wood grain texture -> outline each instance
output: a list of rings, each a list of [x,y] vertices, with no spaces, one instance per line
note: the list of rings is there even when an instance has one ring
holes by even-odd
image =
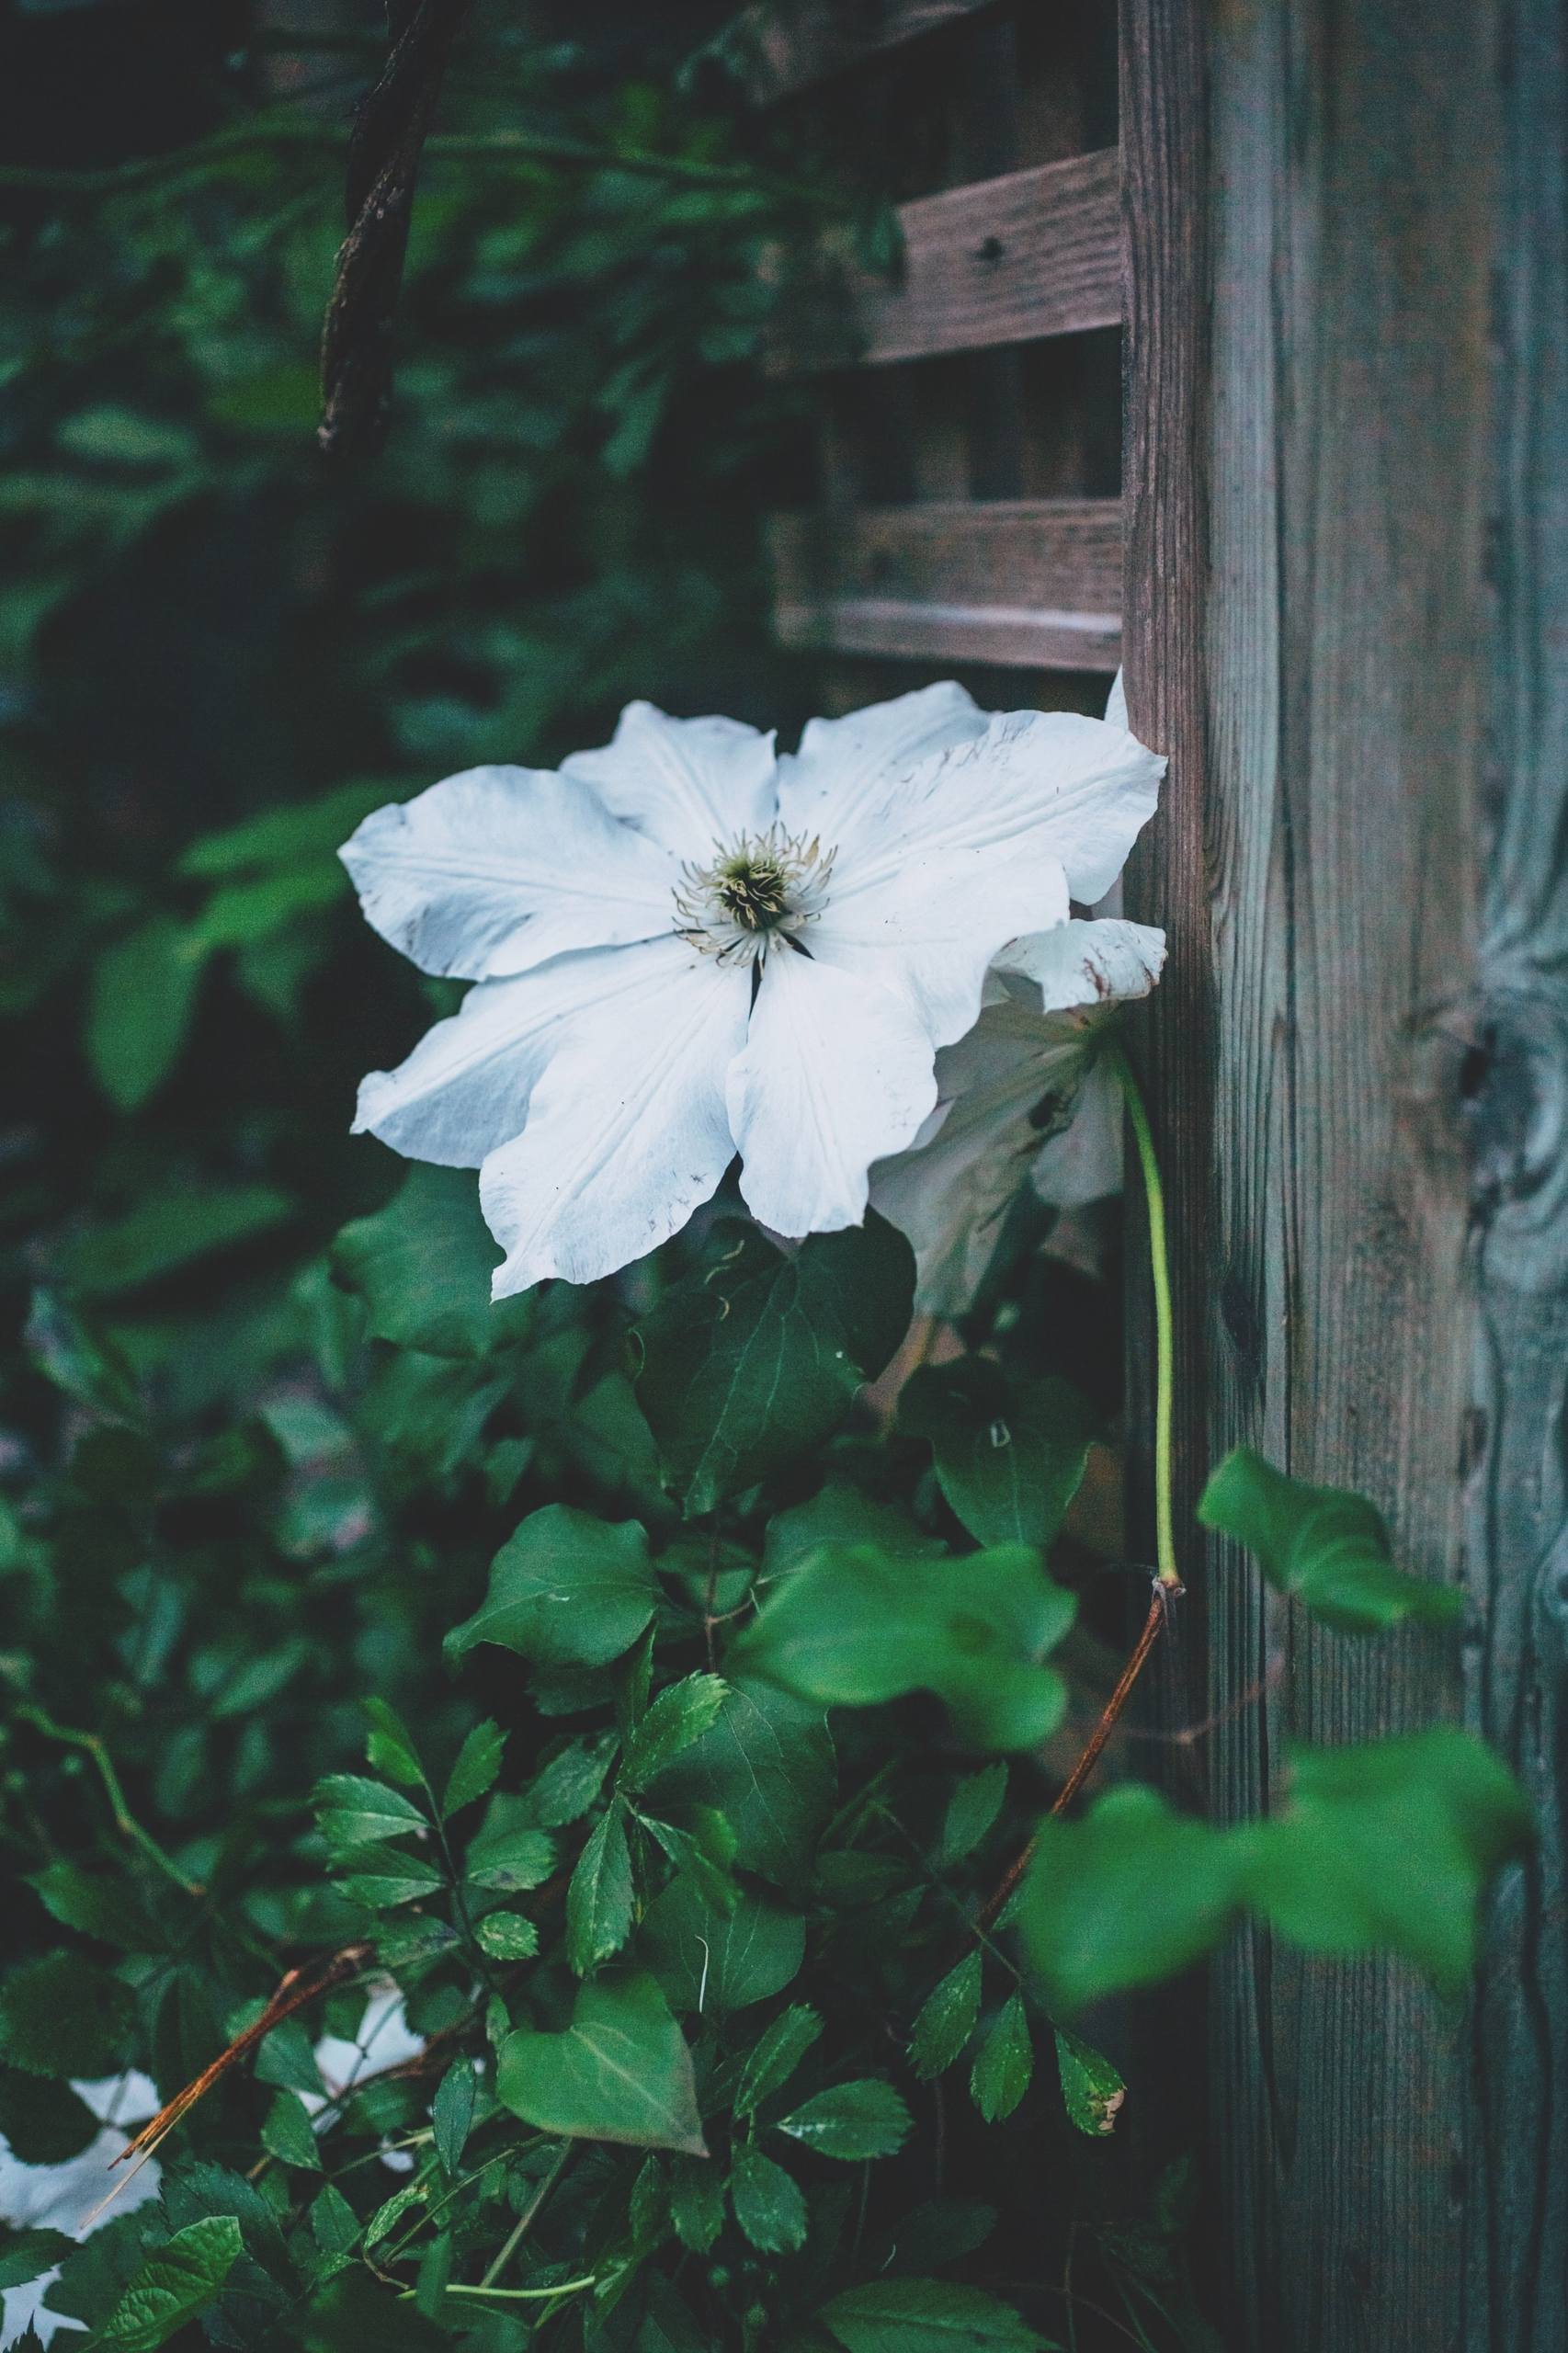
[[[1247,1439],[1297,1474],[1368,1492],[1386,1512],[1407,1565],[1441,1580],[1475,1570],[1473,1189],[1470,1155],[1488,842],[1484,813],[1493,271],[1497,257],[1495,31],[1491,0],[1301,1],[1289,11],[1237,3],[1206,17],[1209,276],[1204,438],[1206,623],[1193,726],[1209,764],[1203,824],[1172,836],[1172,904],[1184,922],[1199,861],[1209,892],[1213,1122],[1203,1296],[1188,1299],[1188,1355],[1207,1360],[1209,1449]],[[1249,1931],[1211,1972],[1209,2105],[1226,2341],[1287,2353],[1384,2353],[1460,2343],[1476,2131],[1458,2033],[1407,1972],[1380,1963],[1329,1964]],[[1458,1711],[1459,1659],[1434,1639],[1357,1646],[1279,1608],[1234,1551],[1213,1545],[1205,1567],[1211,1810],[1236,1818],[1278,1803],[1288,1786],[1288,1744],[1369,1738]],[[1184,1160],[1179,1052],[1154,1069],[1162,1114]],[[1512,1550],[1492,1574],[1512,1594],[1537,1569]],[[1477,1662],[1490,1661],[1506,1619],[1495,1611],[1476,1631]],[[1176,0],[1135,0],[1151,41]],[[1531,2168],[1493,2138],[1494,2160],[1517,2188]],[[1536,836],[1536,904],[1557,850]],[[1528,2341],[1499,2319],[1488,2353]],[[1527,939],[1540,915],[1509,893]],[[1144,103],[1162,108],[1157,63]]]
[[[1506,0],[1501,11],[1504,131],[1494,324],[1497,350],[1494,563],[1496,601],[1479,996],[1465,1080],[1471,1136],[1471,1242],[1479,1314],[1474,1361],[1470,1552],[1484,1635],[1468,1656],[1471,1719],[1507,1754],[1536,1804],[1541,1843],[1528,1870],[1504,1884],[1469,2042],[1464,2353],[1562,2353],[1568,2329],[1568,1953],[1563,1783],[1568,1745],[1568,23],[1557,0]]]
[[[801,273],[775,332],[770,358],[781,371],[811,372],[858,363],[874,365],[1022,342],[1118,324],[1122,307],[1118,156],[1113,149],[1001,176],[913,201],[899,208],[904,246],[902,273],[896,281],[855,266],[839,244],[824,246],[812,267]]]
[[[932,661],[981,661],[1011,666],[1113,671],[1120,656],[1121,507],[1115,500],[1006,501],[976,503],[937,502],[844,515],[834,512],[777,517],[769,529],[777,586],[776,630],[783,642],[792,646],[893,654]]]
[[[742,11],[731,28],[729,40],[750,97],[757,104],[772,104],[850,70],[882,52],[995,6],[998,0],[765,0]]]

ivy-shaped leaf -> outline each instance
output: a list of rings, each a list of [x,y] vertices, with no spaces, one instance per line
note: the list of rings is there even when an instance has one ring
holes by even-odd
[[[1253,1450],[1240,1448],[1226,1457],[1210,1476],[1197,1509],[1202,1524],[1237,1540],[1256,1557],[1269,1582],[1330,1627],[1356,1633],[1381,1632],[1411,1618],[1438,1624],[1455,1623],[1463,1614],[1463,1597],[1457,1588],[1410,1575],[1395,1566],[1387,1526],[1371,1502],[1357,1494],[1307,1484],[1281,1473]]]
[[[645,1531],[635,1520],[612,1524],[566,1506],[550,1505],[529,1516],[494,1559],[487,1597],[475,1613],[446,1636],[448,1656],[456,1660],[483,1642],[515,1651],[549,1667],[604,1666],[623,1654],[649,1624],[657,1600],[657,1587]]]
[[[655,1982],[643,1974],[595,1980],[581,1988],[571,2026],[562,2034],[516,2029],[502,2043],[497,2061],[496,2093],[502,2103],[540,2131],[568,2137],[606,2140],[706,2156],[689,2052]]]
[[[929,1441],[941,1492],[971,1536],[982,1544],[1027,1543],[1044,1552],[1054,1540],[1083,1476],[1097,1419],[1087,1399],[1070,1383],[1056,1377],[1017,1387],[988,1359],[971,1356],[951,1365],[922,1368],[913,1375],[899,1399],[899,1431]]]
[[[1072,1625],[1075,1597],[1047,1577],[1032,1550],[1012,1545],[953,1560],[898,1557],[871,1546],[825,1547],[782,1581],[731,1647],[733,1664],[824,1704],[868,1705],[930,1688],[945,1699],[961,1733],[980,1745],[1001,1749],[1031,1747],[1056,1728],[1065,1706],[1065,1685],[1044,1659]]]

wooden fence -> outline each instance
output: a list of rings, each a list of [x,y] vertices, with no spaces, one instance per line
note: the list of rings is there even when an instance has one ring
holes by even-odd
[[[1399,1969],[1311,1962],[1257,1933],[1237,1939],[1199,1995],[1150,2013],[1151,2069],[1204,2127],[1210,2259],[1228,2345],[1252,2353],[1560,2353],[1568,2344],[1568,1949],[1562,1807],[1568,1553],[1568,44],[1555,0],[1131,0],[1008,7],[980,0],[783,0],[746,12],[756,96],[768,103],[850,109],[902,171],[905,271],[898,284],[824,255],[825,300],[781,343],[778,364],[821,376],[822,497],[773,527],[781,637],[831,657],[842,704],[962,665],[989,699],[1095,707],[1122,657],[1134,730],[1172,758],[1165,805],[1129,876],[1130,912],[1167,926],[1174,951],[1145,1046],[1177,1230],[1182,1498],[1224,1447],[1244,1438],[1295,1472],[1368,1491],[1387,1512],[1410,1566],[1464,1583],[1472,1608],[1464,1643],[1359,1647],[1290,1620],[1236,1555],[1187,1540],[1192,1608],[1170,1711],[1219,1720],[1205,1750],[1207,1803],[1221,1818],[1267,1806],[1291,1738],[1337,1742],[1462,1712],[1507,1753],[1540,1807],[1540,1856],[1499,1890],[1478,1999],[1448,2017]],[[1135,1320],[1130,1353],[1136,1424],[1148,1352]]]

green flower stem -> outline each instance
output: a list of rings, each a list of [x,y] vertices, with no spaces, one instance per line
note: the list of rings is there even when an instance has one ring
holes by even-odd
[[[201,1884],[187,1878],[132,1814],[108,1751],[98,1735],[59,1724],[41,1709],[29,1702],[23,1702],[15,1710],[18,1719],[28,1723],[44,1737],[79,1751],[90,1759],[97,1772],[118,1829],[188,1896],[200,1899],[208,1893]]]
[[[1175,1540],[1173,1458],[1175,1343],[1166,1221],[1163,1182],[1145,1101],[1120,1042],[1113,1040],[1106,1050],[1108,1063],[1120,1087],[1134,1134],[1146,1201],[1156,1340],[1156,1379],[1154,1445],[1155,1544],[1158,1580],[1162,1586],[1179,1589],[1181,1583]]]
[[[550,2196],[575,2152],[575,2144],[570,2138],[562,2144],[562,2149],[524,2209],[513,2229],[486,2271],[480,2285],[480,2291],[494,2291],[494,2285]]]

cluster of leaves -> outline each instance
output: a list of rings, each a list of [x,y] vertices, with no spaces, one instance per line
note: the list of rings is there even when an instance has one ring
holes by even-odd
[[[790,413],[753,363],[766,299],[757,243],[795,224],[798,199],[722,112],[580,51],[540,51],[484,8],[457,66],[415,222],[397,409],[386,457],[358,477],[325,480],[312,452],[314,337],[338,229],[336,118],[249,108],[260,55],[215,25],[208,137],[95,188],[18,188],[5,305],[13,563],[0,610],[0,732],[17,782],[0,871],[9,920],[0,1009],[17,1017],[0,1168],[6,1339],[0,1363],[1,1836],[19,1893],[0,1997],[0,2124],[18,2180],[79,2200],[0,2238],[0,2288],[58,2268],[46,2306],[122,2352],[201,2340],[251,2353],[464,2347],[917,2353],[1115,2339],[1207,2347],[1183,2271],[1184,2175],[1139,2191],[1114,2131],[1127,2090],[1084,2006],[1185,1965],[1249,1908],[1314,1950],[1394,1949],[1449,1984],[1467,1968],[1480,1888],[1522,1832],[1509,1783],[1456,1733],[1298,1758],[1278,1814],[1219,1831],[1133,1786],[1041,1824],[1103,1691],[1119,1543],[1098,1506],[1116,1409],[1114,1302],[1007,1233],[960,1360],[914,1375],[888,1427],[863,1400],[909,1323],[909,1253],[878,1222],[785,1253],[723,1213],[613,1286],[546,1289],[495,1310],[472,1175],[392,1165],[346,1134],[354,1079],[424,1026],[418,985],[347,924],[335,847],[366,808],[472,759],[548,756],[608,727],[627,693],[775,720],[811,696],[766,648],[754,529],[786,459]],[[1203,1516],[1252,1552],[1280,1592],[1349,1638],[1453,1609],[1445,1589],[1403,1575],[1369,1506],[1301,1487],[1244,1456],[1216,1474]],[[160,2144],[157,2198],[66,2234],[120,2177],[73,2170],[102,2146],[97,2086],[128,2069],[202,2092]],[[992,1897],[1032,1838],[1035,1864],[992,1926]]]

